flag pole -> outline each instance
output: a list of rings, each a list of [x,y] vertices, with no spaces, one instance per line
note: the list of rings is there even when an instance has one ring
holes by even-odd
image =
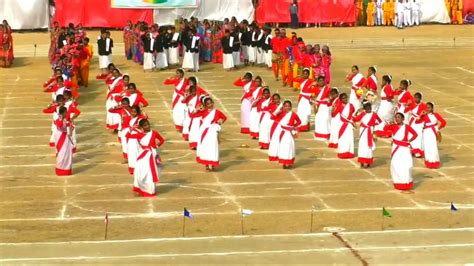
[[[183,215],[183,224],[182,233],[182,237],[185,237],[185,228],[186,220],[186,216]]]
[[[241,234],[244,235],[244,225],[243,212],[242,211],[244,210],[241,209]]]
[[[312,207],[311,212],[311,218],[310,229],[310,233],[313,233],[313,222],[314,210]]]
[[[453,212],[452,208],[453,204],[451,201],[450,206],[450,215],[449,224],[449,228],[452,228],[453,220]]]
[[[107,218],[105,225],[105,231],[104,240],[107,240],[108,228],[108,217],[106,213],[106,220]]]
[[[383,210],[382,213],[382,220],[381,227],[381,231],[384,231],[384,221],[385,217],[384,212]],[[383,209],[384,210],[384,206]]]

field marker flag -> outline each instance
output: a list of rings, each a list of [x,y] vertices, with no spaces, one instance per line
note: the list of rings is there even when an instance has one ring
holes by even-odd
[[[184,210],[184,217],[186,217],[190,219],[194,218],[193,217],[190,211],[188,211],[185,207]]]
[[[241,211],[243,216],[249,216],[254,213],[253,212],[253,211],[249,209],[242,209]]]
[[[458,209],[454,206],[453,202],[451,202],[450,209],[452,211],[458,211]]]
[[[190,211],[189,211],[185,208],[184,207],[183,214],[183,221],[182,236],[185,237],[185,232],[186,218],[192,219],[193,217]]]
[[[390,217],[391,219],[392,215],[383,207],[382,211],[383,217]]]

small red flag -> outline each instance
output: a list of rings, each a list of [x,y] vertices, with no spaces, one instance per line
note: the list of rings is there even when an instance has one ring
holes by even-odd
[[[107,212],[104,219],[104,223],[107,225],[109,222],[108,214]]]

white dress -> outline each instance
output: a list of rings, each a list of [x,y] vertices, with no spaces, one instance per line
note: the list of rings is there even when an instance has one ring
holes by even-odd
[[[258,110],[258,109],[256,105],[254,106],[257,100],[261,95],[263,91],[263,87],[258,87],[253,91],[252,96],[252,105],[250,113],[250,126],[249,128],[251,137],[258,138],[259,132],[260,120],[261,114]]]
[[[300,131],[308,131],[310,128],[310,120],[311,112],[312,112],[310,100],[311,94],[309,91],[309,86],[311,85],[311,81],[309,79],[305,79],[304,81],[300,83],[300,93],[298,102],[297,113],[301,122]]]
[[[382,88],[380,95],[381,98],[380,105],[377,111],[378,116],[382,119],[382,123],[381,123],[375,127],[375,132],[376,130],[377,135],[382,136],[389,137],[389,135],[385,135],[384,133],[384,129],[385,125],[392,122],[393,121],[394,113],[394,106],[391,98],[393,93],[393,90],[391,85],[387,85]]]
[[[338,149],[338,158],[343,159],[347,159],[354,158],[354,140],[353,125],[349,122],[352,122],[355,109],[351,103],[347,103],[343,109],[340,114],[341,126],[339,132],[339,137],[337,151]]]
[[[416,120],[419,118],[421,105],[419,103],[411,112],[411,117],[409,123],[410,126],[414,129],[417,134],[417,137],[410,143],[411,149],[412,154],[416,157],[423,157],[424,152],[423,151],[423,130],[424,124],[421,122]]]
[[[361,105],[361,101],[359,96],[357,96],[356,91],[360,88],[361,88],[364,83],[365,78],[364,77],[361,73],[357,73],[351,80],[352,86],[349,98],[349,103],[351,103],[354,107],[356,111],[360,109]]]
[[[273,137],[279,140],[278,155],[278,163],[285,165],[293,165],[295,161],[296,151],[294,136],[297,131],[297,127],[295,125],[299,124],[299,119],[296,113],[292,112],[288,112],[280,121],[279,123],[281,130],[280,136],[275,136]]]
[[[373,112],[369,113],[364,112],[362,117],[360,121],[359,135],[358,154],[358,163],[372,165],[374,161],[373,157],[373,153],[376,147],[373,136],[374,126],[380,123],[381,121],[377,114]]]
[[[329,107],[329,100],[328,98],[330,90],[329,86],[326,85],[325,87],[321,88],[317,96],[316,101],[318,106],[318,110],[315,116],[315,129],[314,131],[315,139],[327,141],[330,137],[330,129],[331,115],[331,111]]]
[[[412,172],[413,166],[413,159],[410,150],[408,141],[412,135],[412,133],[410,133],[409,126],[404,123],[397,131],[393,133],[392,139],[393,141],[391,155],[391,165],[390,169],[393,183],[395,188],[401,190],[410,190],[413,186]],[[410,130],[414,133],[413,129]]]
[[[56,165],[55,172],[56,170],[56,175],[60,176],[67,175],[72,175],[72,165],[73,147],[73,143],[71,139],[70,134],[71,130],[70,123],[64,120],[60,120],[59,118],[54,121],[56,129],[54,133],[54,138],[56,150]]]
[[[200,138],[198,142],[196,154],[196,161],[201,164],[215,167],[219,166],[219,148],[218,135],[221,129],[221,127],[217,122],[218,119],[223,116],[221,112],[215,109],[213,109],[202,117],[201,118],[200,134]]]
[[[120,95],[117,93],[111,93],[114,89],[122,81],[122,77],[119,77],[114,79],[112,83],[109,87],[109,93],[106,102],[106,113],[107,111],[106,121],[107,127],[110,129],[117,129],[121,121],[121,117],[120,114],[116,113],[109,112],[110,109],[114,108],[119,105],[118,104],[115,99],[115,95],[116,96]]]
[[[428,168],[435,169],[440,168],[441,165],[440,160],[438,148],[437,135],[439,130],[438,126],[438,122],[442,121],[441,126],[445,123],[444,119],[437,114],[429,113],[424,119],[424,126],[423,133],[422,137],[423,137],[424,146],[425,166]]]
[[[153,147],[152,142],[154,142],[157,136],[157,131],[150,131],[143,136],[139,139],[139,143],[142,149],[142,151],[137,160],[134,171],[134,180],[133,191],[140,193],[142,196],[147,197],[155,196],[155,183],[159,182],[160,170],[161,162],[156,147]]]

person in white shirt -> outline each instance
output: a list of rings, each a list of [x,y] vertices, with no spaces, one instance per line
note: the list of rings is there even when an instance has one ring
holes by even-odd
[[[376,18],[375,25],[379,26],[383,25],[383,11],[382,7],[383,3],[383,0],[377,0],[376,3]]]
[[[419,1],[415,0],[413,0],[412,4],[411,2],[412,16],[412,21],[411,25],[418,25],[420,24],[421,10],[421,5]]]
[[[405,27],[410,26],[412,26],[412,21],[411,17],[412,13],[412,9],[411,5],[410,0],[405,0],[404,7],[404,14],[403,18],[404,25]]]
[[[404,15],[404,5],[403,0],[399,0],[396,4],[395,10],[396,12],[396,24],[397,28],[402,29],[403,29]]]

